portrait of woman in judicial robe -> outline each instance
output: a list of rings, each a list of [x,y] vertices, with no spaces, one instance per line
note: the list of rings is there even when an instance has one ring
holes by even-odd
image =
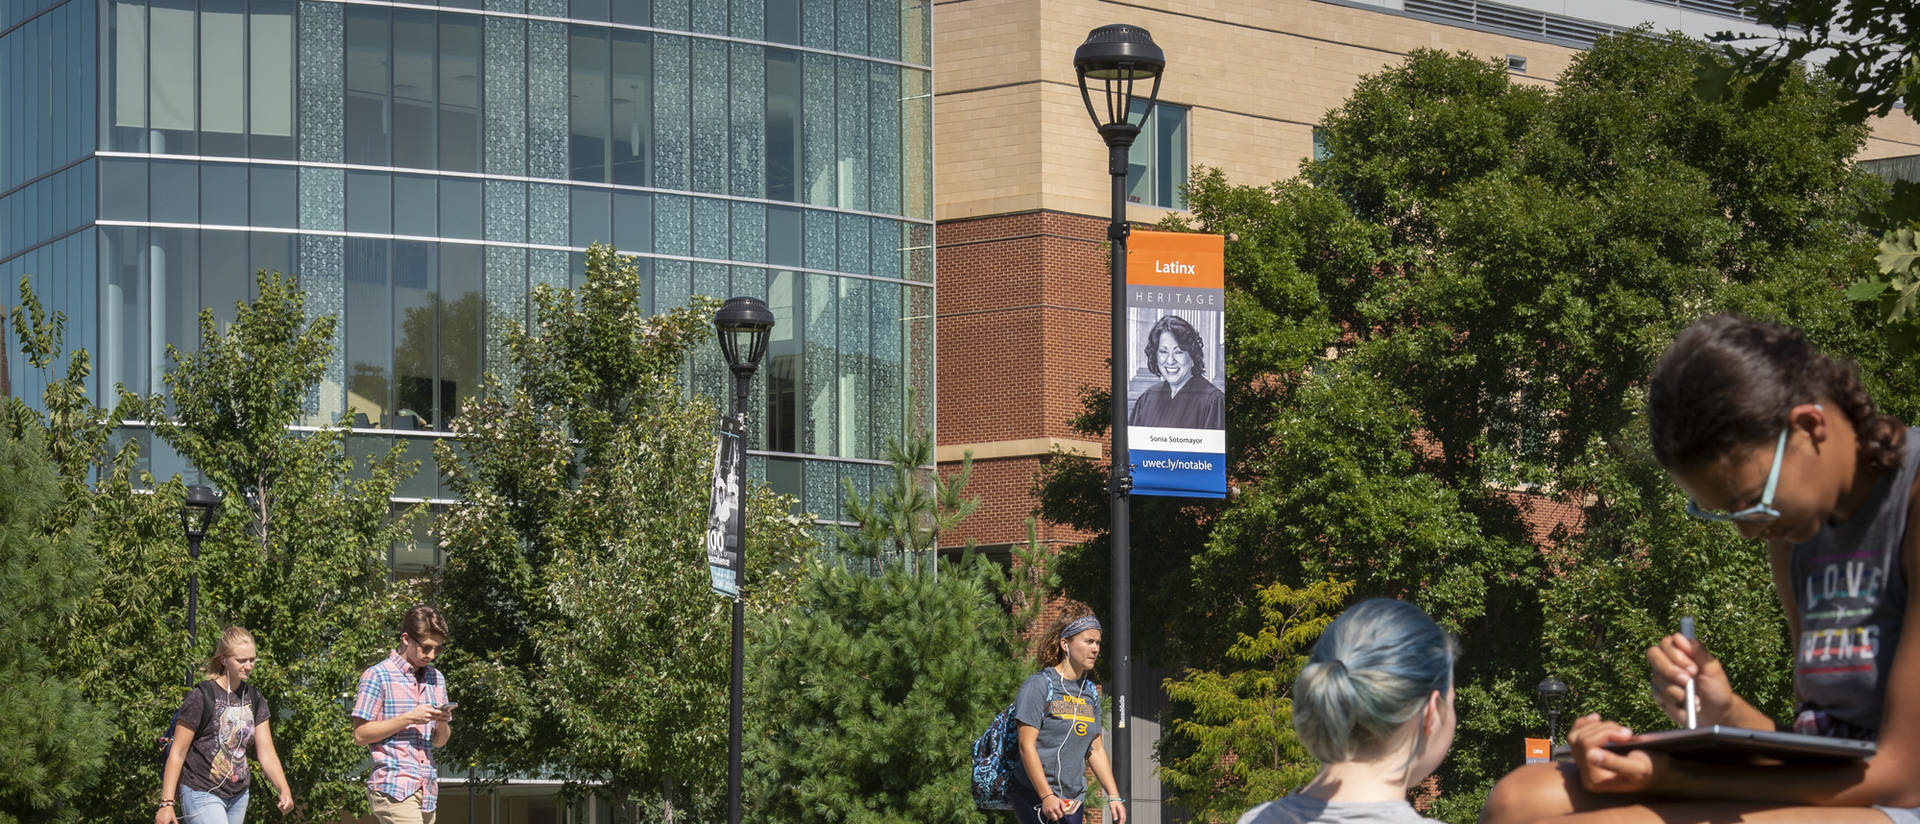
[[[1205,346],[1201,336],[1188,321],[1176,315],[1166,314],[1156,321],[1146,337],[1145,355],[1148,369],[1162,379],[1137,397],[1129,417],[1129,425],[1137,426],[1219,430],[1224,428],[1224,392],[1207,378]]]

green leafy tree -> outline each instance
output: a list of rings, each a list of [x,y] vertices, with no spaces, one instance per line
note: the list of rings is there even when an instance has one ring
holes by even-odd
[[[147,398],[144,409],[157,434],[226,496],[216,522],[209,530],[201,561],[202,613],[195,654],[203,657],[223,623],[246,626],[255,634],[262,661],[252,678],[274,707],[274,741],[296,797],[295,820],[330,820],[365,809],[364,748],[353,743],[343,693],[350,692],[360,672],[390,648],[397,618],[416,592],[388,584],[388,548],[408,539],[412,510],[394,514],[391,497],[418,465],[401,461],[401,447],[359,465],[349,454],[343,427],[293,432],[325,371],[336,321],[330,315],[309,320],[303,294],[290,276],[262,271],[256,279],[257,299],[237,306],[236,320],[223,331],[210,307],[200,310],[198,348],[186,353],[170,347],[165,395]]]
[[[1225,656],[1245,668],[1223,672],[1192,670],[1165,682],[1168,698],[1192,709],[1175,722],[1165,742],[1186,741],[1182,758],[1162,760],[1161,777],[1173,791],[1170,800],[1200,822],[1232,822],[1254,805],[1286,795],[1311,780],[1320,766],[1301,744],[1293,730],[1291,688],[1313,644],[1352,592],[1353,585],[1328,579],[1297,588],[1276,582],[1259,591],[1263,624],[1256,635],[1243,635]]]
[[[1771,103],[1803,60],[1821,57],[1820,72],[1834,82],[1837,95],[1851,115],[1885,117],[1899,107],[1909,119],[1920,117],[1920,33],[1912,26],[1920,6],[1909,0],[1741,0],[1740,5],[1781,34],[1770,38],[1724,32],[1713,37],[1726,46],[1700,64],[1698,91],[1711,101],[1730,98],[1736,76],[1751,78],[1738,97],[1749,107]],[[1920,349],[1920,272],[1914,234],[1920,231],[1920,183],[1898,180],[1884,210],[1872,222],[1883,233],[1878,271],[1868,273],[1849,288],[1849,298],[1880,305],[1886,320],[1886,333],[1899,353],[1911,357]]]
[[[749,747],[756,820],[783,822],[977,822],[989,820],[973,804],[969,789],[971,744],[995,714],[1010,703],[1026,671],[1001,594],[1012,587],[995,567],[972,553],[946,569],[902,563],[884,564],[875,576],[836,561],[811,562],[796,607],[771,616],[753,640],[751,693],[768,708]],[[896,482],[862,501],[849,487],[847,510],[861,518],[858,530],[840,534],[855,558],[893,552],[905,559],[933,547],[936,529],[950,527],[978,502],[964,496],[966,469],[947,479],[930,478],[931,438],[921,433],[904,445],[889,443]]]
[[[711,344],[712,300],[657,316],[647,315],[635,263],[598,244],[588,251],[585,282],[576,289],[535,291],[536,328],[510,337],[514,385],[492,374],[454,422],[459,442],[440,445],[439,462],[463,503],[449,511],[438,526],[441,541],[450,548],[442,586],[454,639],[444,663],[463,718],[448,756],[487,775],[551,775],[567,780],[574,792],[603,791],[626,817],[716,819],[724,816],[730,603],[712,593],[703,547],[717,415],[708,399],[688,395],[678,380],[696,347]],[[790,514],[791,503],[758,486],[749,491],[746,511],[748,606],[757,615],[791,602],[799,553],[810,544],[806,521]]]
[[[1737,581],[1763,580],[1753,548],[1672,517],[1677,501],[1636,428],[1650,365],[1681,325],[1712,311],[1735,311],[1799,324],[1825,349],[1860,359],[1882,404],[1901,415],[1915,408],[1916,382],[1874,334],[1871,308],[1847,302],[1841,286],[1873,265],[1873,238],[1860,221],[1886,190],[1850,164],[1867,131],[1824,80],[1793,71],[1765,107],[1703,102],[1692,92],[1706,43],[1639,32],[1600,40],[1549,89],[1514,86],[1496,62],[1423,50],[1367,79],[1322,123],[1330,157],[1303,165],[1303,178],[1262,187],[1230,186],[1217,171],[1194,176],[1191,217],[1168,226],[1227,234],[1229,474],[1236,492],[1223,503],[1135,499],[1135,520],[1157,525],[1134,536],[1138,652],[1153,661],[1221,672],[1237,669],[1225,653],[1262,624],[1255,586],[1332,579],[1354,582],[1356,595],[1410,599],[1460,637],[1459,739],[1441,774],[1442,797],[1429,814],[1461,822],[1475,817],[1485,788],[1519,762],[1521,738],[1544,727],[1531,692],[1549,668],[1576,688],[1572,711],[1630,706],[1644,691],[1644,666],[1632,662],[1686,607],[1719,629],[1708,640],[1734,657],[1735,672],[1769,709],[1786,693],[1784,626],[1768,592]],[[1105,529],[1104,466],[1062,455],[1053,461],[1041,493],[1048,518],[1094,532]],[[1069,553],[1061,570],[1069,593],[1101,607],[1107,597],[1105,536]],[[1105,413],[1092,406],[1078,425],[1102,433]],[[1163,764],[1187,756],[1178,739],[1162,750]],[[1553,530],[1552,510],[1578,512]]]
[[[0,471],[8,480],[7,494],[0,497],[0,680],[9,685],[0,701],[0,823],[71,818],[70,802],[87,788],[92,774],[103,767],[112,725],[106,708],[91,702],[72,671],[64,669],[54,647],[92,589],[99,568],[84,523],[58,528],[67,504],[41,429],[0,426]]]

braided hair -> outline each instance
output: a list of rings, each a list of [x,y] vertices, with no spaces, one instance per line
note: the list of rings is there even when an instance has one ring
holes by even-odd
[[[1899,466],[1907,428],[1894,416],[1879,413],[1860,381],[1855,363],[1827,356],[1813,347],[1801,330],[1723,313],[1698,320],[1681,332],[1657,364],[1649,386],[1648,414],[1653,454],[1667,468],[1696,467],[1728,455],[1734,448],[1774,440],[1793,406],[1828,399],[1838,406],[1858,434],[1860,460],[1881,472]]]

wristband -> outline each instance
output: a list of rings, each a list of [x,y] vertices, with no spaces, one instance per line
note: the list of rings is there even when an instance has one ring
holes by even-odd
[[[158,803],[161,808],[171,807],[175,805],[175,800],[163,800]]]

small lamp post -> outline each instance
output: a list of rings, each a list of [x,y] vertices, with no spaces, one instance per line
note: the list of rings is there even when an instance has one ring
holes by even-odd
[[[735,297],[726,301],[714,316],[721,349],[734,376],[733,418],[737,433],[744,437],[751,380],[766,352],[775,317],[764,301],[753,297]],[[744,534],[745,514],[743,505],[735,521],[735,573],[738,589],[732,608],[731,670],[729,732],[728,824],[741,824],[743,680],[744,658]],[[736,488],[744,489],[744,461],[736,461],[732,469]]]
[[[1111,184],[1111,218],[1108,232],[1111,250],[1111,463],[1110,467],[1112,596],[1111,635],[1107,638],[1113,664],[1114,731],[1111,759],[1121,798],[1131,797],[1129,710],[1127,704],[1131,683],[1129,496],[1131,485],[1127,431],[1128,359],[1126,351],[1126,246],[1129,229],[1126,218],[1126,183],[1129,151],[1156,101],[1166,56],[1143,27],[1112,23],[1092,30],[1074,55],[1074,65],[1086,109],[1108,149]],[[1151,80],[1150,91],[1137,121],[1130,116],[1135,99],[1135,82]],[[1094,105],[1092,82],[1099,82],[1103,108]]]
[[[1536,690],[1540,701],[1540,706],[1548,721],[1549,727],[1549,746],[1557,736],[1557,720],[1569,690],[1565,683],[1553,677],[1549,676],[1538,683]]]
[[[216,516],[223,497],[208,486],[196,484],[188,487],[180,513],[182,528],[188,540],[190,556],[188,606],[188,631],[190,643],[197,635],[197,564],[203,540]]]

